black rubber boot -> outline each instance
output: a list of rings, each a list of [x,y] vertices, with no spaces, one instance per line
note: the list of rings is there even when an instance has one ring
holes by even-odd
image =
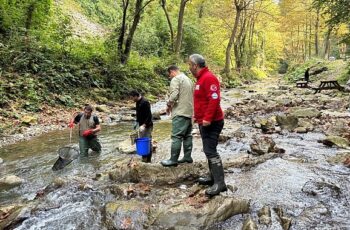
[[[193,163],[193,160],[191,156],[187,156],[185,155],[182,159],[178,160],[178,162],[179,164],[184,163]]]
[[[227,188],[224,179],[224,172],[222,162],[220,156],[216,156],[218,157],[210,158],[209,161],[210,166],[212,175],[214,179],[214,183],[210,188],[205,191],[205,194],[210,197],[218,195],[222,192],[227,191]]]
[[[176,167],[178,164],[178,159],[179,155],[178,154],[174,155],[176,154],[171,154],[171,156],[169,160],[165,160],[161,161],[162,166],[167,167]]]
[[[208,185],[212,186],[214,184],[214,180],[211,172],[211,164],[210,166],[209,162],[208,160],[209,174],[205,176],[199,177],[198,182],[201,185]]]

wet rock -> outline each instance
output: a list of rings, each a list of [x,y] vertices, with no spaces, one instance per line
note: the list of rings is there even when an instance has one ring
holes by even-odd
[[[330,147],[335,145],[336,146],[342,148],[348,148],[350,143],[349,142],[348,140],[342,137],[336,136],[328,136],[326,139],[319,141],[325,145],[330,146]]]
[[[152,115],[153,120],[161,120],[161,114],[158,110],[158,112],[154,112]]]
[[[343,164],[345,165],[343,166],[350,167],[350,157],[348,157],[348,158],[344,160]]]
[[[220,196],[217,196],[209,200],[205,197],[204,193],[199,196],[187,198],[183,203],[160,207],[156,216],[154,223],[154,225],[160,229],[200,229],[217,222],[223,221],[235,215],[249,212],[250,206],[248,201],[239,199]],[[203,205],[196,205],[199,200]]]
[[[32,125],[37,123],[37,118],[32,116],[26,115],[24,116],[20,119],[22,123],[23,124],[28,125]]]
[[[261,119],[260,121],[260,125],[261,129],[263,132],[264,133],[273,133],[275,130],[275,125],[277,124],[276,119],[277,118],[273,116],[268,119]]]
[[[145,229],[144,226],[149,220],[148,216],[150,211],[150,206],[140,201],[133,199],[127,201],[119,200],[114,202],[110,202],[106,204],[105,209],[106,223],[109,229]]]
[[[329,197],[333,197],[333,198],[337,199],[341,196],[341,191],[340,186],[329,181],[318,181],[310,180],[303,185],[302,192],[303,192],[311,196],[314,196],[321,200],[325,199],[329,199]]]
[[[266,154],[270,152],[273,152],[275,147],[275,143],[272,139],[272,138],[268,136],[264,136],[258,137],[255,136],[253,139],[253,143],[249,145],[251,149],[250,153],[254,155],[261,155]]]
[[[296,116],[290,115],[277,115],[276,118],[276,120],[279,126],[280,126],[284,129],[288,129],[286,130],[291,131],[294,129],[298,126],[298,118]]]
[[[18,219],[18,218],[23,206],[19,205],[11,205],[7,206],[1,206],[0,209],[0,229],[4,229],[12,225],[14,225],[21,220]],[[8,229],[12,229],[14,228],[10,228]]]
[[[37,191],[35,199],[37,199],[43,197],[48,194],[62,187],[66,184],[66,181],[64,180],[60,177],[56,177],[52,182],[43,189],[38,191]]]
[[[122,116],[121,116],[120,120],[123,121],[135,121],[135,118],[130,115],[124,115]]]
[[[110,120],[113,121],[118,121],[119,120],[119,116],[115,114],[110,114],[109,117]]]
[[[259,221],[260,224],[269,225],[270,225],[272,221],[271,218],[271,211],[269,207],[267,206],[265,206],[261,208],[258,213]]]
[[[307,128],[303,127],[298,127],[293,130],[297,133],[307,133],[307,131],[308,133]]]
[[[244,222],[242,228],[242,230],[258,230],[258,226],[257,225],[254,221],[250,215]]]
[[[290,115],[295,116],[299,118],[310,118],[319,117],[321,116],[321,112],[318,110],[314,108],[291,108],[290,113]]]
[[[289,230],[290,226],[291,226],[292,220],[291,218],[285,216],[283,209],[281,207],[278,207],[274,208],[274,210],[278,216],[279,218],[280,223],[283,229],[284,230]]]
[[[327,163],[328,162],[332,164],[345,164],[346,166],[346,162],[349,161],[350,157],[350,152],[346,152],[344,153],[340,153],[327,159]]]
[[[231,139],[231,137],[227,134],[220,134],[218,141],[219,139],[219,143],[224,143]]]
[[[159,164],[149,164],[140,162],[138,159],[127,159],[122,161],[117,162],[114,167],[109,173],[110,179],[121,182],[127,182],[153,184],[162,185],[166,185],[183,182],[183,181],[194,180],[198,178],[202,173],[203,168],[202,164],[198,163],[188,164],[183,164],[176,167],[172,167],[166,168]]]
[[[348,123],[349,123],[348,121],[344,119],[339,119],[339,118],[334,122],[332,123],[327,126],[326,134],[330,136],[343,136],[348,133],[349,133],[349,128]]]
[[[314,130],[314,126],[309,122],[304,120],[299,120],[299,126],[305,128],[308,133],[308,131],[312,131]]]
[[[0,158],[0,164],[2,164],[4,162],[2,158]]]
[[[131,140],[129,139],[127,139],[119,143],[118,147],[117,148],[120,153],[127,154],[135,154],[136,152],[136,146],[131,144]]]
[[[100,105],[96,106],[96,111],[100,112],[109,113],[110,113],[110,111],[106,105]]]
[[[20,178],[14,175],[10,175],[0,178],[0,190],[4,190],[12,188],[20,185],[24,182],[23,179]]]

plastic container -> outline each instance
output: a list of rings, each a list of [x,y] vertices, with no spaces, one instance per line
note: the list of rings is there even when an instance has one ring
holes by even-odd
[[[131,145],[134,145],[135,143],[135,141],[138,137],[139,136],[137,132],[130,134]]]
[[[135,140],[136,146],[136,151],[138,155],[142,156],[146,156],[150,154],[151,143],[151,139],[146,137],[144,138],[138,138]]]

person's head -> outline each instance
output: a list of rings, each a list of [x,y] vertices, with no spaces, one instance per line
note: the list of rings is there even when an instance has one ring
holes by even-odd
[[[135,102],[136,102],[141,98],[141,94],[137,91],[136,90],[132,90],[129,94],[131,99]]]
[[[202,55],[196,54],[191,54],[189,58],[189,69],[194,76],[196,77],[199,71],[204,68],[206,67],[206,63],[204,57]]]
[[[85,117],[89,118],[91,115],[93,111],[93,107],[92,106],[87,104],[88,105],[85,105],[84,109],[84,113]]]
[[[176,76],[180,73],[180,69],[175,65],[172,65],[168,67],[167,70],[167,71],[169,78],[172,78]]]

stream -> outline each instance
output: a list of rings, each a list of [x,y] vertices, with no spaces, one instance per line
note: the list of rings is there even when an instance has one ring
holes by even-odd
[[[101,155],[94,155],[76,160],[61,171],[52,171],[51,167],[57,159],[57,150],[69,143],[69,130],[50,132],[27,141],[23,141],[0,149],[0,157],[5,161],[0,166],[0,178],[6,175],[13,174],[25,180],[19,187],[0,191],[0,205],[7,205],[35,200],[36,204],[35,209],[28,209],[24,211],[22,222],[10,228],[19,229],[106,229],[103,208],[106,203],[114,199],[113,195],[105,189],[106,185],[101,181],[94,179],[112,166],[115,161],[126,157],[130,158],[134,155],[120,154],[117,150],[118,143],[126,139],[132,131],[132,122],[126,122],[115,125],[104,125],[99,137],[103,147]],[[335,147],[330,148],[316,141],[324,138],[324,134],[317,132],[310,132],[303,134],[286,132],[282,134],[270,134],[278,147],[283,148],[286,152],[280,157],[268,160],[252,168],[230,168],[226,170],[225,181],[238,187],[233,196],[251,200],[251,211],[249,215],[257,219],[257,211],[266,205],[272,208],[282,207],[286,215],[292,218],[292,224],[290,229],[350,229],[350,169],[340,164],[331,163],[328,159],[345,151]],[[240,124],[240,130],[247,135],[241,138],[232,138],[218,147],[223,159],[233,158],[246,154],[253,134],[259,131],[247,124]],[[171,124],[169,118],[155,122],[153,137],[157,142],[168,141],[171,130]],[[246,215],[235,215],[225,221],[207,227],[211,229],[242,229]],[[225,91],[223,98],[223,107],[227,108],[231,102],[251,95],[247,89]],[[282,229],[275,219],[270,227],[258,223],[259,229]],[[60,189],[46,187],[53,183],[59,184],[59,180],[63,180],[70,185]],[[42,193],[48,193],[43,202],[36,198]],[[166,155],[156,155],[153,160],[157,163]],[[164,102],[151,107],[155,110],[162,107]],[[77,135],[73,135],[72,143],[78,143]],[[258,86],[255,94],[263,93]],[[194,143],[200,145],[198,136]],[[139,226],[135,229],[143,229],[143,226]]]

